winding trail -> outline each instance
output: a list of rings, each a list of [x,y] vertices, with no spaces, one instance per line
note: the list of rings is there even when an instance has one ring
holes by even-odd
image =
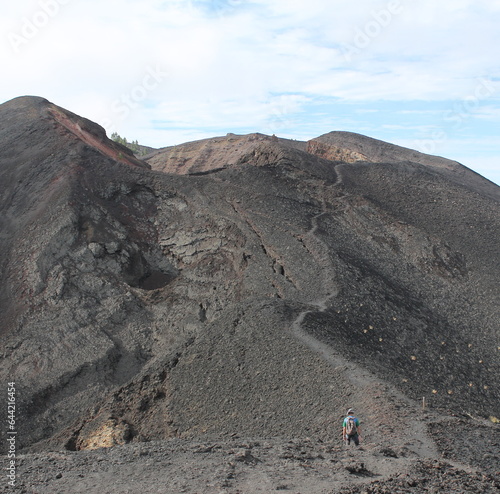
[[[336,275],[327,244],[317,234],[320,218],[328,213],[326,203],[323,202],[322,211],[311,219],[311,228],[303,237],[304,243],[322,268],[323,276],[321,296],[306,303],[308,307],[301,311],[290,327],[295,338],[304,344],[308,349],[322,357],[327,363],[340,372],[356,391],[353,397],[364,411],[363,418],[373,432],[368,434],[369,441],[391,445],[405,446],[421,457],[439,458],[440,454],[434,442],[427,433],[425,420],[419,404],[409,398],[388,383],[378,378],[371,372],[357,364],[344,358],[329,345],[317,339],[304,328],[304,321],[309,314],[326,312],[330,301],[338,295],[339,287],[335,281]],[[394,430],[393,423],[404,424],[399,430]],[[340,175],[337,183],[341,183]]]
[[[374,374],[355,363],[346,359],[336,352],[327,344],[322,342],[306,331],[303,327],[304,320],[308,314],[316,312],[324,312],[323,306],[326,302],[321,300],[315,304],[311,304],[313,308],[302,311],[292,324],[292,334],[309,349],[320,356],[337,371],[341,372],[344,377],[352,384],[352,388],[356,390],[353,401],[357,401],[363,411],[363,418],[372,432],[367,436],[371,442],[385,443],[392,446],[406,446],[420,457],[439,458],[439,453],[435,444],[426,432],[426,425],[419,404],[407,397],[392,386],[378,378]],[[393,423],[403,424],[402,429],[396,430],[392,427]]]

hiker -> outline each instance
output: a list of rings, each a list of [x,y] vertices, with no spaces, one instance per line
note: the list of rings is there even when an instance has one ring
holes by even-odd
[[[347,413],[347,417],[343,420],[343,438],[347,445],[349,445],[352,439],[357,447],[359,446],[361,435],[361,430],[360,426],[359,419],[354,416],[354,409],[349,409]]]

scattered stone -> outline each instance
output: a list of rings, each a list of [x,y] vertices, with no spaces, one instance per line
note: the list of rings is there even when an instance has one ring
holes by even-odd
[[[1,381],[16,384],[18,455],[26,455],[18,467],[27,492],[70,492],[75,484],[83,492],[102,491],[107,482],[116,491],[214,492],[226,481],[235,492],[239,481],[268,479],[265,488],[279,483],[304,492],[350,489],[351,477],[342,460],[351,455],[358,489],[395,493],[414,480],[422,493],[443,487],[445,492],[492,492],[498,469],[498,425],[491,420],[462,422],[464,411],[485,418],[498,416],[498,328],[492,315],[498,307],[500,223],[498,212],[499,188],[457,163],[351,133],[333,132],[306,143],[257,134],[216,138],[156,150],[145,163],[106,137],[104,128],[40,98],[22,97],[0,105],[0,203],[1,223],[0,346],[2,350]],[[342,447],[339,433],[346,408],[354,406],[363,426],[363,449]],[[254,441],[235,438],[260,438],[274,447],[264,449]],[[407,451],[393,455],[394,444],[407,445]],[[369,485],[371,472],[382,482]],[[465,464],[464,471],[445,462]],[[421,414],[423,396],[428,415]]]

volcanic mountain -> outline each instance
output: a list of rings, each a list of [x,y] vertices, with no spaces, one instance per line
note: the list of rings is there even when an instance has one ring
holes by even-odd
[[[439,451],[427,428],[438,420],[452,420],[456,431],[467,431],[473,423],[483,430],[481,442],[498,441],[498,427],[484,419],[499,417],[499,366],[500,188],[455,161],[428,155],[352,133],[333,132],[304,143],[260,134],[225,136],[159,149],[139,161],[128,149],[108,139],[103,128],[41,98],[21,96],[0,106],[0,203],[2,383],[16,381],[19,447],[27,453],[55,450],[77,451],[155,440],[246,437],[305,437],[323,441],[337,441],[342,414],[353,406],[366,422],[366,443],[385,445],[397,443],[423,458]],[[463,443],[449,444],[447,454],[459,456]],[[430,414],[421,416],[422,399]],[[407,423],[402,431],[390,424]],[[480,464],[488,469],[492,458]]]

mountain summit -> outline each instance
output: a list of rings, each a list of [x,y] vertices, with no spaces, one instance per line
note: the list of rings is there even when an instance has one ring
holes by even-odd
[[[500,277],[500,188],[457,163],[351,133],[333,132],[305,143],[257,134],[219,137],[160,149],[139,161],[129,150],[109,140],[101,127],[41,98],[21,97],[0,106],[1,309],[2,381],[16,381],[19,388],[19,437],[25,450],[59,449],[80,450],[148,440],[244,434],[253,437],[311,437],[326,440],[339,436],[335,424],[348,407],[364,411],[368,440],[382,445],[396,440],[422,455],[425,447],[411,439],[426,428],[418,411],[421,401],[440,413],[489,418],[499,416],[498,281]],[[388,416],[411,425],[400,431],[390,429]]]

